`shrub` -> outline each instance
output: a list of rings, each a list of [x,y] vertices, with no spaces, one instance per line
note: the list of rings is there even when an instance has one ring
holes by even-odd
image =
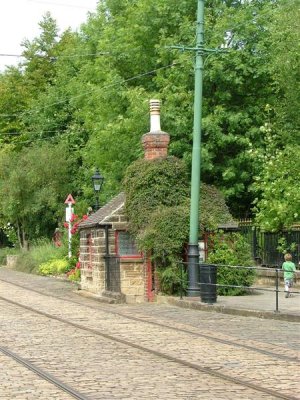
[[[81,276],[80,263],[78,260],[74,268],[67,272],[68,279],[74,282],[76,282],[80,281]]]
[[[189,211],[187,206],[177,206],[175,207],[165,207],[159,208],[153,213],[151,222],[147,226],[144,231],[137,236],[137,240],[139,248],[144,251],[151,252],[153,260],[159,265],[163,265],[182,260],[183,244],[188,240],[188,227]]]
[[[40,265],[38,270],[39,274],[44,275],[58,275],[66,273],[69,269],[69,264],[67,260],[65,259],[53,259]]]
[[[161,206],[172,207],[182,204],[188,196],[189,190],[189,180],[185,164],[180,160],[174,157],[166,157],[166,158],[154,160],[139,160],[129,166],[126,172],[124,183],[126,198],[126,210],[129,220],[131,232],[136,234],[145,228],[151,220],[152,212]]]
[[[187,273],[184,269],[182,264],[177,264],[179,263],[170,265],[165,268],[157,268],[157,275],[159,282],[160,290],[164,293],[170,295],[177,295],[181,293],[187,289]]]
[[[250,247],[242,235],[237,233],[227,234],[222,233],[215,234],[212,240],[213,244],[213,248],[209,253],[207,262],[218,265],[217,270],[217,283],[223,285],[244,286],[248,287],[253,284],[255,277],[255,269],[235,268],[231,266],[238,266],[251,267],[253,263],[251,256]],[[247,291],[241,288],[219,287],[218,290],[218,295],[241,295]]]

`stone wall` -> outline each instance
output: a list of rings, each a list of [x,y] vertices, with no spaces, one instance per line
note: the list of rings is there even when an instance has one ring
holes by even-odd
[[[105,231],[104,226],[98,227],[85,228],[80,231],[80,252],[81,274],[81,288],[92,293],[100,295],[105,291]],[[126,302],[131,303],[142,302],[147,301],[146,291],[147,283],[147,277],[144,258],[136,258],[120,257],[120,279],[121,293],[126,297]],[[105,224],[111,224],[111,228],[109,228],[109,255],[116,255],[115,231],[120,230],[126,230],[128,225],[127,219],[124,215],[123,208],[121,208],[105,219]]]
[[[262,269],[257,271],[257,275],[255,285],[261,286],[274,287],[275,287],[276,283],[276,269]],[[300,272],[298,269],[296,272],[296,278],[294,283],[294,287],[296,288],[300,288]],[[279,279],[279,285],[282,286],[284,285],[283,272],[284,271],[279,271],[278,275]]]
[[[13,270],[16,266],[17,261],[18,259],[18,255],[7,255],[6,258],[6,267],[8,268],[12,268]]]
[[[146,284],[146,279],[145,268],[143,259],[120,259],[120,264],[121,292],[126,296],[126,303],[140,303],[146,301],[146,290],[145,292]]]
[[[105,290],[105,263],[102,255],[105,253],[105,230],[98,228],[88,228],[90,229],[85,229],[80,232],[80,259],[79,257],[81,268],[81,288],[93,293],[100,294]]]

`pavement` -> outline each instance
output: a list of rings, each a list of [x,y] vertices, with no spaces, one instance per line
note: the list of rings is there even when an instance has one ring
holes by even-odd
[[[274,319],[295,322],[300,322],[300,291],[295,288],[291,297],[285,299],[285,294],[282,287],[279,288],[278,299],[276,302],[276,292],[274,287],[259,287],[258,289],[254,289],[246,295],[240,296],[218,296],[215,304],[209,304],[202,302],[200,297],[184,297],[181,299],[177,297],[159,295],[157,299],[159,303],[166,303],[184,308],[197,309],[202,311],[217,312],[234,315],[248,316],[269,319]]]

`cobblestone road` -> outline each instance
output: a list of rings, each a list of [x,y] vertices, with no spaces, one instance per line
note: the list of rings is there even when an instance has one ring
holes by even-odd
[[[260,399],[274,399],[278,397],[215,377],[167,358],[174,358],[247,382],[254,383],[262,387],[283,393],[287,398],[300,399],[299,388],[299,364],[296,360],[299,347],[299,324],[288,322],[225,315],[152,304],[131,306],[127,305],[103,305],[72,292],[72,285],[61,281],[27,275],[0,268],[0,277],[30,288],[61,297],[60,299],[49,297],[0,281],[0,296],[83,326],[102,332],[104,337],[21,308],[0,299],[0,323],[1,345],[9,349],[93,399]],[[68,399],[72,397],[64,393],[7,357],[1,354],[0,389],[0,399]],[[131,347],[120,341],[126,341],[149,350]],[[108,339],[105,335],[116,337],[119,342]],[[125,316],[140,318],[144,321],[129,319]],[[157,355],[151,354],[150,350],[156,350]],[[149,322],[160,323],[160,327]],[[160,358],[159,353],[166,355]]]

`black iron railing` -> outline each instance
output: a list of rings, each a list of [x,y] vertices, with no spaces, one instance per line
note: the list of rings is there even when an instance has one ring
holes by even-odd
[[[262,265],[270,267],[283,264],[284,258],[283,250],[287,251],[292,254],[293,260],[297,265],[300,261],[300,228],[295,227],[289,231],[275,232],[265,232],[259,228],[249,224],[243,224],[242,221],[239,225],[240,233],[244,236],[251,247],[253,259],[257,261],[260,265]],[[285,249],[279,247],[282,240],[285,242]]]
[[[283,270],[279,268],[258,267],[254,266],[249,267],[218,264],[219,265],[202,263],[199,264],[200,272],[200,280],[199,284],[200,288],[200,297],[202,302],[212,304],[216,302],[217,300],[218,291],[225,289],[239,289],[245,293],[251,293],[254,291],[270,292],[274,293],[275,308],[274,312],[279,312],[279,293],[285,294],[284,287],[281,288],[280,285],[284,286],[283,275]],[[238,271],[243,270],[254,273],[254,283],[259,278],[273,281],[273,285],[271,284],[267,286],[251,284],[250,286],[244,285],[227,283],[218,283],[218,273],[222,268],[233,269]],[[180,300],[186,295],[185,291],[186,283],[183,278],[186,267],[186,263],[179,263],[178,268],[180,268],[181,283],[180,292]],[[292,295],[300,295],[300,291],[292,287],[289,292]],[[298,273],[298,280],[300,277],[300,271],[296,271],[295,280]]]

